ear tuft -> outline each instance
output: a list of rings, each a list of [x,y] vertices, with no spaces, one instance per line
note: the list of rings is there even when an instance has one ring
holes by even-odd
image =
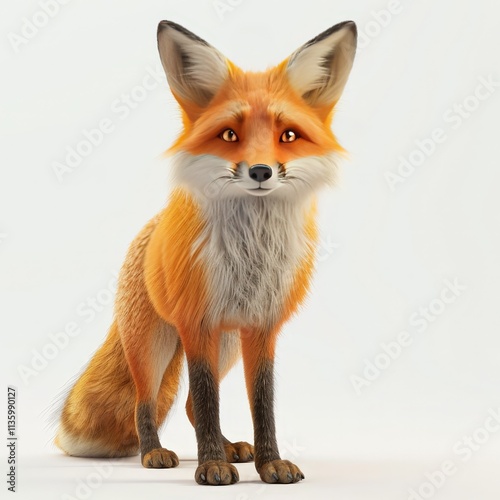
[[[287,73],[291,84],[310,106],[317,107],[335,105],[342,93],[352,67],[356,50],[357,34],[356,24],[352,21],[348,21],[338,24],[320,34],[302,46],[289,57],[286,68]]]
[[[170,21],[159,22],[157,35],[160,58],[170,86],[175,96],[186,104],[194,104],[200,107],[206,107],[229,75],[227,59],[218,51],[204,40],[180,25]]]

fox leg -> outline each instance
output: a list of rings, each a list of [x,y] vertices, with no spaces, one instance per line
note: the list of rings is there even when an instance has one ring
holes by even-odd
[[[187,358],[192,412],[198,447],[198,467],[195,473],[195,479],[197,483],[207,485],[221,485],[232,484],[238,481],[239,477],[237,469],[227,461],[222,434],[220,429],[219,410],[219,339],[221,335],[217,332],[210,331],[196,332],[179,328],[179,332]]]
[[[162,447],[159,440],[157,431],[170,408],[175,397],[182,368],[183,353],[181,343],[175,327],[163,320],[155,310],[149,297],[144,278],[143,262],[145,250],[154,226],[152,223],[147,231],[137,237],[130,249],[120,275],[116,306],[116,316],[124,353],[135,387],[135,425],[139,440],[142,466],[150,468],[176,467],[179,462],[175,453]]]
[[[218,366],[219,376],[219,381],[223,379],[236,363],[241,355],[241,344],[239,336],[237,332],[223,332],[220,337],[219,358]],[[252,461],[254,456],[254,449],[252,445],[246,442],[232,442],[222,435],[223,442],[226,455],[227,462],[234,463],[238,462],[240,463]],[[191,423],[195,428],[195,421],[193,411],[193,403],[190,391],[186,403],[186,413]]]
[[[149,468],[168,468],[177,466],[179,462],[177,455],[173,452],[162,447],[160,443],[157,431],[173,401],[177,387],[177,383],[182,367],[182,348],[175,328],[157,317],[151,316],[142,319],[140,327],[129,324],[126,333],[121,335],[126,357],[136,390],[135,420],[140,446],[142,466]],[[160,385],[163,390],[160,395]]]
[[[305,477],[298,467],[287,460],[281,460],[276,439],[274,412],[274,357],[277,331],[266,331],[255,329],[242,329],[241,334],[241,339],[246,383],[252,415],[254,428],[255,466],[262,480],[267,483],[290,483],[299,481]]]

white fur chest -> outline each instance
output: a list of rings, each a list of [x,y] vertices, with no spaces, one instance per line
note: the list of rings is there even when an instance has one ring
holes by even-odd
[[[282,316],[285,302],[289,293],[297,267],[308,252],[312,251],[312,242],[307,240],[305,232],[306,212],[305,205],[288,201],[253,197],[231,198],[211,201],[203,208],[207,226],[199,242],[201,246],[200,259],[207,274],[207,283],[209,290],[209,308],[208,315],[211,323],[230,322],[239,327],[250,325],[272,325]]]

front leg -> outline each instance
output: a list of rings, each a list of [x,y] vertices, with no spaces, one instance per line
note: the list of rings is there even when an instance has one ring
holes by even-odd
[[[276,436],[274,413],[274,353],[277,331],[266,331],[254,329],[247,329],[241,331],[242,348],[246,382],[253,419],[254,431],[255,463],[256,468],[262,480],[267,483],[293,483],[304,479],[304,475],[296,465],[287,460],[282,460],[279,453]]]
[[[195,479],[199,484],[210,485],[223,485],[236,483],[239,479],[238,471],[234,466],[227,462],[220,426],[219,413],[219,383],[217,373],[217,343],[214,339],[210,338],[211,334],[207,332],[203,337],[203,342],[183,341],[186,347],[186,355],[188,363],[190,392],[192,398],[195,429],[198,447],[198,461],[199,465],[195,473]]]
[[[227,461],[231,463],[242,463],[252,461],[254,456],[254,446],[244,441],[236,442],[232,442],[222,435],[222,439],[225,451]],[[189,392],[186,404],[186,412],[189,420],[195,429],[196,427],[193,410],[193,402],[191,392]],[[219,377],[222,378],[222,375],[219,371]]]
[[[221,381],[241,357],[241,345],[239,332],[223,332],[220,336],[219,342],[218,371],[218,380]],[[226,456],[226,460],[231,463],[239,463],[248,462],[253,460],[254,448],[251,444],[242,441],[232,442],[222,435]],[[193,403],[191,393],[189,393],[186,403],[186,413],[191,423],[195,428],[195,420],[193,412]]]

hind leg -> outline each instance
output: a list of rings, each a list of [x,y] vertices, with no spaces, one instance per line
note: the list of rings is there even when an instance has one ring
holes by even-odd
[[[149,468],[166,468],[178,466],[179,461],[175,453],[161,446],[158,435],[158,430],[173,402],[177,389],[178,381],[182,367],[182,349],[175,328],[158,319],[144,323],[142,330],[131,330],[129,325],[128,333],[122,336],[126,359],[135,384],[136,392],[135,420],[140,446],[142,466]],[[162,390],[159,397],[160,386]]]
[[[182,366],[183,351],[177,331],[173,326],[165,322],[156,312],[149,298],[144,279],[143,268],[143,256],[146,245],[149,240],[149,232],[142,238],[137,238],[131,248],[121,272],[117,297],[116,312],[122,345],[127,363],[134,382],[136,392],[135,421],[140,446],[142,466],[151,468],[176,467],[179,462],[175,453],[161,446],[157,432],[173,401],[177,388]],[[158,400],[160,388],[162,394]]]
[[[236,363],[241,355],[241,344],[238,332],[223,332],[220,337],[219,360],[219,380],[222,380]],[[227,461],[231,463],[239,463],[252,461],[254,457],[254,447],[250,444],[246,442],[232,442],[222,435]],[[186,413],[191,423],[195,428],[195,422],[193,410],[193,403],[190,391],[186,403]]]

